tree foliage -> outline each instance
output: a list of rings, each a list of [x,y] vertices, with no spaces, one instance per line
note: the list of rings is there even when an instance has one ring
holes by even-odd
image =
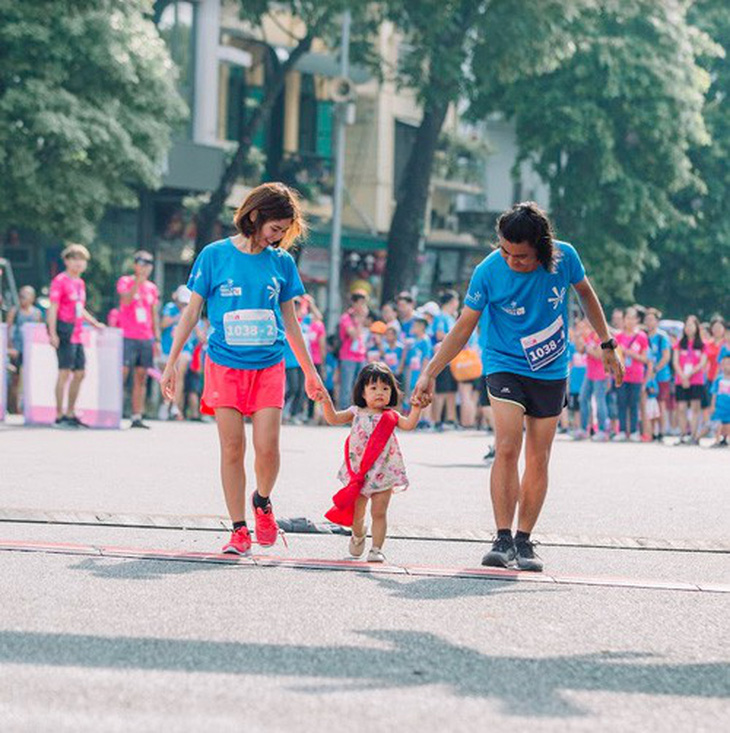
[[[184,117],[185,106],[175,90],[175,69],[150,17],[151,3],[141,0],[30,0],[23,2],[0,0],[0,178],[3,182],[3,195],[0,199],[0,223],[4,226],[27,227],[66,238],[90,240],[94,227],[108,206],[136,206],[138,189],[159,186],[161,162],[169,144],[170,128]]]
[[[707,319],[718,312],[730,317],[730,66],[728,62],[730,51],[730,15],[724,0],[699,0],[690,6],[688,18],[691,23],[710,36],[720,49],[712,48],[700,56],[699,63],[710,75],[711,83],[705,99],[703,114],[711,139],[711,145],[695,146],[690,150],[691,161],[703,185],[686,187],[674,197],[673,203],[685,215],[676,226],[666,228],[651,242],[655,262],[647,271],[637,292],[639,301],[659,306],[668,316],[681,318],[692,311]]]
[[[509,75],[497,73],[508,49],[503,42],[479,47],[473,111],[481,115],[499,111],[514,120],[522,159],[529,158],[550,189],[551,209],[559,235],[578,243],[600,292],[614,301],[630,301],[643,272],[654,261],[649,244],[659,233],[687,223],[687,213],[677,205],[676,196],[683,190],[703,191],[703,184],[693,165],[691,151],[703,149],[711,141],[701,112],[710,77],[697,58],[717,52],[707,36],[687,21],[687,4],[681,0],[612,2],[585,3],[574,15],[556,21],[569,40],[557,65],[543,73]],[[512,58],[522,58],[529,52],[519,43],[510,47]]]

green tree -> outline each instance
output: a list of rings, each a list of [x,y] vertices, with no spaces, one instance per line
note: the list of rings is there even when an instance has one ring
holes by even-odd
[[[4,194],[0,198],[0,221],[3,227],[26,227],[66,238],[90,240],[94,227],[108,206],[135,207],[139,189],[159,186],[162,159],[168,147],[170,128],[182,119],[186,110],[174,87],[174,67],[149,15],[152,3],[141,0],[0,0],[0,177]]]
[[[701,111],[710,76],[698,63],[699,55],[712,53],[713,43],[686,19],[687,3],[682,0],[615,2],[589,4],[563,24],[574,51],[549,73],[515,77],[509,84],[491,71],[504,59],[508,49],[519,59],[525,54],[519,44],[510,48],[503,43],[480,46],[475,111],[484,114],[499,110],[514,120],[522,159],[529,159],[550,188],[551,208],[558,235],[578,243],[601,294],[614,302],[630,301],[646,267],[655,260],[649,245],[657,234],[687,221],[687,214],[677,207],[675,198],[678,192],[703,188],[689,153],[710,143]]]
[[[400,290],[412,286],[416,280],[419,243],[422,238],[432,170],[441,132],[450,106],[464,99],[474,98],[486,72],[494,77],[493,81],[506,85],[516,80],[548,71],[573,52],[565,23],[587,4],[588,0],[542,0],[538,3],[519,0],[391,0],[385,3],[388,17],[400,28],[410,52],[399,63],[397,81],[403,86],[415,89],[423,109],[423,115],[404,175],[405,185],[397,201],[388,236],[388,257],[383,286],[383,299],[390,299]],[[499,47],[503,52],[491,56],[492,65],[487,69],[479,68],[490,47]]]
[[[674,203],[685,215],[676,226],[666,228],[651,242],[654,259],[637,291],[637,300],[661,308],[667,316],[682,319],[689,313],[696,313],[706,319],[719,312],[730,318],[730,66],[727,61],[730,50],[730,15],[724,0],[699,0],[690,6],[688,16],[691,23],[710,36],[720,48],[709,48],[699,59],[700,64],[710,74],[711,84],[705,98],[704,117],[712,142],[710,146],[696,146],[689,152],[693,165],[704,185],[687,187],[674,197]]]

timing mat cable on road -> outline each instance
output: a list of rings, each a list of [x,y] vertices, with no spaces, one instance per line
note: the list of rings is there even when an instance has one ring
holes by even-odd
[[[68,543],[32,542],[0,539],[0,552],[37,553],[107,558],[216,564],[222,564],[235,567],[278,567],[309,570],[363,572],[389,575],[452,578],[492,581],[507,581],[564,585],[577,585],[654,590],[681,591],[730,594],[730,585],[707,583],[696,583],[605,577],[558,575],[494,568],[454,568],[438,566],[413,565],[372,564],[356,560],[326,560],[311,558],[294,558],[271,555],[254,555],[243,557],[223,554]]]
[[[224,516],[111,513],[96,511],[41,510],[0,507],[0,523],[19,523],[143,529],[209,531],[230,531],[229,521]],[[663,539],[619,536],[598,538],[582,535],[537,534],[536,539],[544,546],[630,550],[662,551],[695,553],[730,554],[730,542],[681,539]],[[493,534],[483,530],[444,528],[404,525],[396,525],[388,530],[389,539],[453,542],[491,542]],[[316,523],[306,518],[279,518],[278,523],[285,532],[292,534],[350,534],[346,530],[326,522]]]

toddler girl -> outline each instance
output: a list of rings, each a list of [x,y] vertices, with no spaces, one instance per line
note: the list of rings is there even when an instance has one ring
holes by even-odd
[[[392,409],[398,404],[399,394],[395,376],[384,362],[375,362],[366,365],[359,374],[353,389],[353,406],[343,411],[336,411],[328,394],[323,394],[323,414],[330,425],[353,424],[345,446],[345,460],[337,476],[345,487],[334,496],[334,506],[325,516],[333,522],[353,528],[348,551],[354,558],[363,555],[366,537],[365,516],[368,500],[371,500],[372,534],[372,547],[367,557],[368,562],[384,562],[385,558],[382,551],[387,531],[387,509],[393,492],[405,490],[409,485],[399,444],[394,434],[395,427],[405,430],[413,430],[417,425],[421,410],[419,406],[413,406],[407,418]]]

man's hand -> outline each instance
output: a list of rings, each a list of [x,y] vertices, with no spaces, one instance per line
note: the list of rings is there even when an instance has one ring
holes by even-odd
[[[57,350],[59,348],[60,342],[58,335],[55,333],[49,333],[49,341],[52,347]]]
[[[614,379],[616,386],[619,387],[623,382],[625,369],[623,363],[614,349],[604,349],[602,356],[605,369]]]
[[[424,408],[431,404],[433,399],[435,384],[435,378],[429,377],[424,371],[420,376],[415,385],[411,398],[411,405],[418,406]]]

